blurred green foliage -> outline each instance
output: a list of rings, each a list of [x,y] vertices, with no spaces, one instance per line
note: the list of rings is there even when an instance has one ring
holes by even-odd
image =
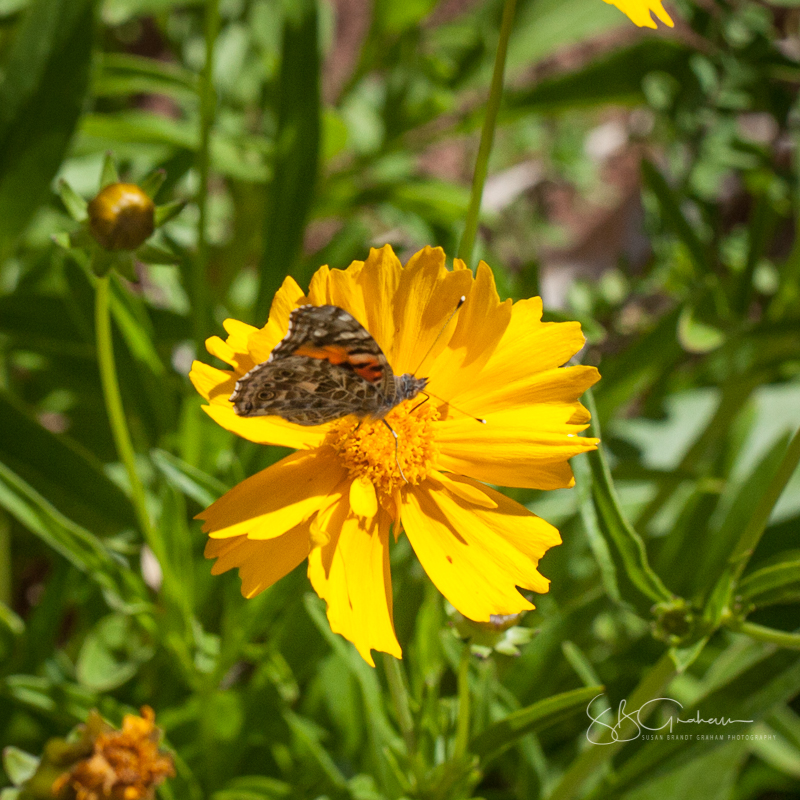
[[[113,722],[147,702],[176,754],[177,777],[158,789],[163,798],[254,800],[273,798],[713,798],[794,797],[800,792],[800,482],[798,476],[800,409],[800,268],[798,170],[800,6],[793,0],[777,3],[674,0],[677,35],[641,35],[613,8],[597,0],[520,0],[479,245],[504,294],[520,298],[544,291],[551,319],[580,318],[590,342],[582,358],[604,374],[592,400],[604,450],[574,460],[577,489],[512,495],[561,529],[564,541],[541,565],[553,586],[521,624],[537,632],[518,657],[497,653],[478,661],[452,631],[442,602],[401,539],[392,552],[396,624],[404,662],[373,671],[329,626],[301,568],[253,600],[243,601],[234,573],[211,579],[195,514],[235,483],[279,458],[279,449],[239,441],[207,420],[186,377],[191,360],[228,315],[262,325],[271,294],[287,273],[304,283],[323,262],[342,267],[388,240],[404,256],[429,243],[457,251],[501,11],[498,0],[458,5],[421,0],[320,3],[309,0],[0,0],[0,742],[7,746],[6,784],[15,769],[96,709]],[[157,232],[136,284],[112,277],[110,303],[122,397],[159,542],[158,558],[144,546],[106,415],[95,352],[94,295],[86,258],[51,241],[76,227],[54,192],[62,177],[86,199],[95,194],[109,149],[131,183],[165,169],[157,201],[188,200],[185,211]],[[682,718],[753,720],[723,727],[698,723],[690,733],[726,737],[587,744],[587,703],[595,712],[666,695],[683,704]]]

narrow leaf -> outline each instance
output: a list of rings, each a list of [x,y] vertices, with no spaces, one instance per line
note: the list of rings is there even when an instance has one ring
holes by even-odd
[[[485,730],[473,739],[469,747],[484,763],[514,744],[521,737],[529,733],[546,728],[579,711],[584,711],[591,700],[604,692],[604,686],[590,686],[562,693],[535,703],[527,707],[514,712]]]
[[[0,86],[0,253],[6,248],[22,230],[48,193],[52,181],[62,161],[76,125],[88,86],[93,27],[93,0],[33,0],[15,37],[8,57],[3,67],[4,79]]]

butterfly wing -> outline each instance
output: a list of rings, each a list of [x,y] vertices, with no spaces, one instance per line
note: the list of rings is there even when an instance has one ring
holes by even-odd
[[[396,385],[393,373],[384,355],[371,335],[347,312],[336,306],[302,306],[291,313],[288,334],[274,349],[267,361],[256,366],[238,381],[231,397],[235,412],[241,416],[275,415],[302,425],[317,425],[351,414],[361,417],[381,416],[395,404]]]

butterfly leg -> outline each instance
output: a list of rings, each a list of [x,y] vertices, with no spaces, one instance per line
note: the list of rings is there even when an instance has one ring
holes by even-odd
[[[401,466],[399,462],[398,453],[398,444],[399,442],[397,434],[394,430],[385,419],[382,419],[383,424],[386,426],[394,438],[395,442],[395,458],[398,469],[404,482],[408,483]]]

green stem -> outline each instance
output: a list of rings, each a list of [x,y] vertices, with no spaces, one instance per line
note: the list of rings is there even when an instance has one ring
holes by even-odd
[[[208,246],[207,237],[208,215],[208,188],[210,168],[210,154],[211,130],[214,122],[216,107],[216,98],[213,81],[214,55],[216,41],[219,30],[219,0],[207,0],[205,18],[205,62],[199,83],[200,103],[200,129],[198,159],[199,186],[197,201],[199,216],[198,222],[197,253],[193,264],[192,281],[192,297],[194,309],[195,337],[198,343],[202,344],[206,334],[208,297],[207,286]]]
[[[550,795],[548,800],[570,800],[578,796],[584,784],[589,778],[598,774],[601,769],[624,744],[633,732],[636,723],[629,719],[624,719],[616,731],[612,731],[611,727],[604,728],[591,745],[579,754]],[[626,713],[636,716],[636,711],[642,709],[637,719],[644,721],[655,708],[657,704],[644,705],[649,701],[660,696],[663,689],[676,674],[675,666],[669,654],[665,653],[643,678],[626,702]],[[615,732],[617,740],[612,739]]]
[[[128,429],[120,392],[113,351],[110,312],[110,279],[107,275],[96,280],[95,319],[98,361],[105,404],[117,452],[127,471],[135,511],[145,540],[157,554],[158,550],[154,548],[155,538],[147,510],[144,489],[136,470],[135,454]]]
[[[0,510],[0,602],[7,606],[11,606],[12,596],[11,561],[11,527],[9,518],[4,510]]]
[[[777,645],[781,647],[789,649],[800,650],[800,633],[783,631],[748,622],[743,622],[733,627],[737,632],[745,634],[756,640]]]
[[[469,669],[471,654],[470,645],[465,643],[461,657],[458,675],[458,694],[459,702],[454,757],[457,760],[463,757],[467,750],[469,739],[471,709],[469,679]]]
[[[502,98],[507,50],[516,6],[516,0],[505,0],[494,68],[473,178],[470,202],[466,218],[464,233],[459,247],[458,256],[471,266],[473,251],[478,225],[484,186],[488,171],[488,164],[493,144],[497,118]]]
[[[400,661],[396,658],[388,654],[383,654],[383,663],[398,722],[406,747],[409,756],[409,760],[413,762],[416,756],[417,746],[413,719],[410,708],[410,701]]]

